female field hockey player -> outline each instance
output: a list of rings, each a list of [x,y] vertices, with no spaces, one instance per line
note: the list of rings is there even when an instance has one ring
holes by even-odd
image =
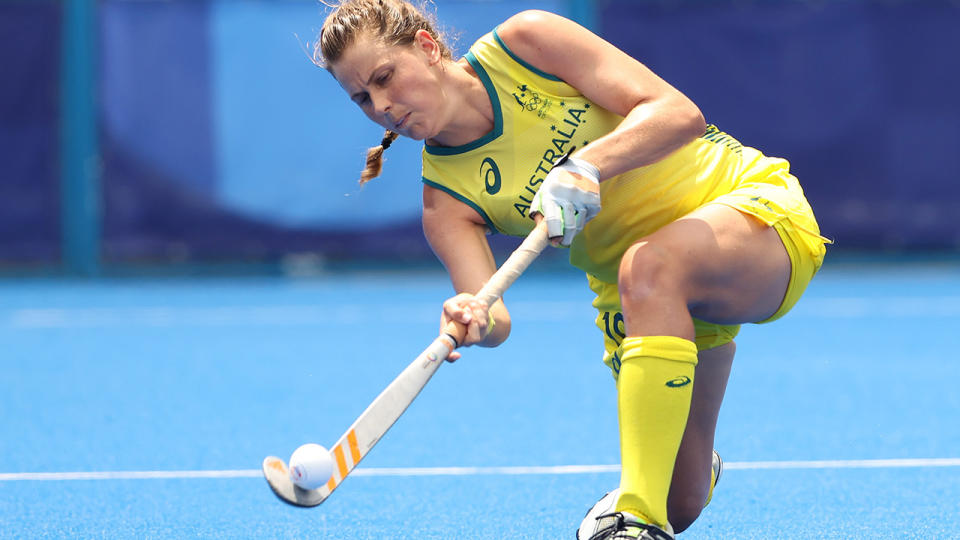
[[[493,231],[522,237],[534,228],[534,217],[546,220],[552,242],[570,248],[570,262],[587,273],[605,342],[604,360],[616,379],[622,462],[621,484],[592,508],[577,534],[581,538],[668,538],[690,526],[708,501],[718,472],[713,455],[715,428],[735,350],[734,339],[741,323],[773,321],[793,307],[822,262],[826,247],[813,214],[786,160],[767,157],[707,123],[696,105],[645,66],[576,23],[548,12],[520,12],[478,40],[463,58],[455,59],[422,9],[402,0],[347,0],[336,5],[326,19],[315,48],[315,62],[327,68],[364,114],[387,131],[380,145],[371,149],[361,183],[379,175],[383,151],[400,135],[423,141],[423,229],[431,246],[448,271],[457,295],[443,304],[443,324],[452,318],[469,326],[464,345],[497,346],[510,334],[510,317],[501,300],[488,308],[472,296],[496,270],[486,236]]]

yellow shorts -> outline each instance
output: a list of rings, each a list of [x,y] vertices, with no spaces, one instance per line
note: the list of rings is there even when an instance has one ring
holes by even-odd
[[[829,240],[821,236],[814,215],[795,178],[784,171],[781,183],[748,183],[707,203],[727,205],[739,211],[756,217],[777,231],[791,260],[791,274],[786,294],[778,310],[771,317],[755,323],[771,322],[785,315],[796,303],[822,264],[826,252],[825,245]],[[625,330],[617,285],[601,281],[588,274],[589,285],[596,295],[593,305],[598,311],[596,323],[604,335],[604,361],[616,375],[619,371],[619,346],[625,335]],[[720,325],[694,319],[696,346],[701,352],[733,341],[740,329],[740,325]]]
[[[797,302],[814,276],[822,265],[826,251],[825,244],[833,242],[822,236],[814,215],[796,179],[786,171],[778,171],[774,173],[783,183],[747,183],[732,192],[715,199],[708,204],[723,204],[759,219],[776,230],[791,260],[791,274],[784,300],[776,312],[770,317],[757,323],[771,322],[785,315]]]
[[[604,351],[603,361],[613,372],[615,377],[619,372],[620,365],[619,350],[620,344],[625,336],[625,329],[617,285],[603,282],[587,274],[590,287],[597,295],[592,305],[599,311],[595,322],[603,333],[604,339]],[[739,331],[741,325],[721,325],[707,322],[693,318],[696,336],[695,342],[698,350],[707,350],[731,342]]]

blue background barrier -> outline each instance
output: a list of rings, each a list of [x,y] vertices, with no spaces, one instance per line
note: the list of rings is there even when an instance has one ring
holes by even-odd
[[[0,66],[0,204],[0,264],[6,266],[15,263],[23,265],[54,264],[59,260],[60,217],[58,152],[59,114],[58,101],[59,31],[60,10],[57,2],[0,3]]]
[[[145,260],[270,261],[292,253],[319,253],[328,258],[361,258],[422,259],[430,255],[419,226],[420,194],[419,144],[405,140],[390,150],[385,175],[363,190],[356,184],[366,149],[380,141],[382,131],[367,120],[328,74],[309,60],[309,48],[325,16],[321,6],[308,2],[129,3],[105,2],[101,10],[103,62],[104,258],[113,264]],[[439,2],[439,16],[459,32],[462,52],[478,36],[520,8],[539,8],[562,12],[567,2],[531,1],[515,3]],[[130,46],[146,40],[144,47]]]
[[[694,99],[709,119],[747,144],[790,160],[818,216],[825,235],[836,239],[838,248],[898,249],[954,249],[960,245],[960,229],[954,221],[960,210],[960,130],[960,63],[959,4],[947,2],[848,2],[826,3],[770,2],[688,2],[680,3],[603,1],[600,33],[638,58]]]
[[[103,0],[97,3],[66,0],[0,3],[0,52],[5,67],[0,95],[0,263],[5,267],[60,267],[83,274],[140,264],[278,263],[293,254],[330,259],[428,260],[431,256],[420,230],[419,143],[403,140],[390,149],[383,177],[361,190],[356,183],[366,148],[380,140],[381,129],[366,120],[327,73],[309,62],[309,48],[324,18],[324,7],[314,2],[148,1]],[[836,240],[836,249],[953,251],[960,245],[958,167],[960,156],[960,70],[958,65],[960,6],[947,0],[904,3],[854,1],[840,3],[697,1],[668,2],[535,0],[517,2],[436,0],[436,12],[459,54],[494,25],[520,9],[539,8],[574,16],[651,67],[697,102],[708,119],[746,144],[789,159],[812,201],[825,234]],[[91,96],[88,124],[94,135],[83,134],[83,99],[67,99],[87,84],[68,70],[84,66],[81,47],[61,45],[61,36],[85,27],[93,37],[88,43]],[[79,128],[65,119],[78,118]]]

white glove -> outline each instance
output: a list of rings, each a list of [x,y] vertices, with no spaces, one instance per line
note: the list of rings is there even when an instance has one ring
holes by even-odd
[[[567,154],[553,166],[531,203],[531,214],[540,213],[547,222],[548,236],[551,238],[562,237],[560,244],[564,246],[570,246],[574,238],[601,209],[601,202],[599,190],[599,169],[591,163]]]

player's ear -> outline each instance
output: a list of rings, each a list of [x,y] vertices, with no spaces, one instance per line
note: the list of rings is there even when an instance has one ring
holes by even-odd
[[[434,38],[428,31],[422,29],[417,31],[414,37],[414,46],[426,55],[430,64],[433,64],[440,61],[442,56],[440,46]]]

